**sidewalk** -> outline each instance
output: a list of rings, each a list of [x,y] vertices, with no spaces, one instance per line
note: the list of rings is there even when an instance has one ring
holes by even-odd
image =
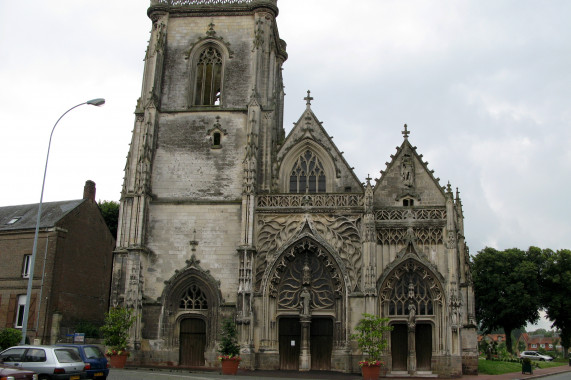
[[[258,379],[290,379],[294,378],[303,379],[349,380],[359,380],[363,377],[358,374],[350,374],[332,371],[311,371],[305,372],[277,370],[244,370],[240,369],[235,377],[248,377]],[[461,380],[513,380],[541,378],[548,375],[568,372],[571,380],[571,366],[565,365],[561,366],[534,370],[532,375],[516,372],[499,375],[479,375],[463,376]],[[219,374],[219,369],[206,370],[205,368],[197,368],[190,372],[199,373]],[[387,378],[397,379],[420,380],[434,379],[436,378],[418,377],[391,377],[387,376]],[[126,370],[132,369],[147,370],[152,371],[153,369],[149,368],[133,367],[127,367]],[[173,368],[154,368],[154,370],[162,371],[173,371]],[[184,370],[180,370],[188,373],[188,369]]]

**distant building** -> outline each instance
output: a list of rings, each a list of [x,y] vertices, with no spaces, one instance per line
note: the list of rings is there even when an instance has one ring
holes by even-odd
[[[104,314],[108,307],[113,251],[115,241],[107,226],[95,201],[95,182],[86,181],[83,199],[43,203],[35,265],[28,326],[28,335],[31,344],[35,341],[44,344],[54,343],[66,332],[71,331],[76,322],[83,321],[98,324],[103,322]],[[38,208],[38,204],[0,207],[0,328],[22,328],[23,318]]]
[[[557,342],[560,341],[559,337],[549,337],[542,335],[530,335],[526,343],[527,345],[527,350],[534,351],[538,351],[539,349],[543,349],[547,351],[556,351],[557,346]]]

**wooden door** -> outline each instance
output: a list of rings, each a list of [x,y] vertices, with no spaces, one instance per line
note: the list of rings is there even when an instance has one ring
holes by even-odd
[[[333,344],[333,322],[331,318],[313,318],[310,327],[310,334],[311,338],[310,343],[311,365],[312,370],[331,370],[331,356]]]
[[[180,357],[179,362],[181,366],[205,366],[205,361],[204,356],[206,344],[206,324],[202,319],[194,318],[189,318],[181,321],[180,328]]]
[[[426,371],[431,371],[432,340],[432,326],[429,324],[416,324],[415,343],[417,359],[417,370]]]
[[[391,344],[392,366],[392,371],[407,371],[408,343],[408,333],[406,324],[395,324],[393,329],[391,333]]]
[[[301,326],[298,318],[279,318],[279,345],[280,367],[281,370],[299,370],[299,362],[301,339]]]

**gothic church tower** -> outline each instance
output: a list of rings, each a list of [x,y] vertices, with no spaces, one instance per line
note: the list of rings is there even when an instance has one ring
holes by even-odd
[[[282,64],[287,58],[284,41],[279,38],[275,19],[278,12],[275,0],[237,1],[226,2],[153,0],[147,12],[152,21],[152,30],[146,55],[142,92],[135,111],[136,119],[125,171],[120,211],[120,220],[114,268],[112,303],[133,308],[137,319],[132,336],[132,345],[144,356],[151,348],[145,344],[154,344],[153,350],[164,354],[163,361],[179,361],[178,351],[173,358],[170,353],[184,334],[199,330],[206,334],[206,353],[214,357],[218,318],[225,313],[224,305],[236,305],[238,285],[241,289],[242,302],[250,303],[249,282],[251,259],[253,215],[253,198],[257,192],[267,192],[271,185],[271,165],[275,148],[285,136],[282,126],[283,104]],[[188,313],[180,311],[180,289],[188,290],[187,298],[194,317],[180,323]]]

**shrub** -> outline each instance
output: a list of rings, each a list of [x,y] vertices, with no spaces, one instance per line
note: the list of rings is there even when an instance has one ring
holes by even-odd
[[[7,328],[0,331],[0,350],[3,350],[12,346],[18,345],[21,341],[22,337],[21,331],[13,328]]]
[[[127,348],[129,335],[129,330],[134,322],[135,318],[132,314],[132,309],[128,309],[123,307],[114,307],[109,309],[105,316],[105,322],[100,330],[104,337],[106,346],[110,347],[110,350],[115,351],[119,353],[128,349]]]

